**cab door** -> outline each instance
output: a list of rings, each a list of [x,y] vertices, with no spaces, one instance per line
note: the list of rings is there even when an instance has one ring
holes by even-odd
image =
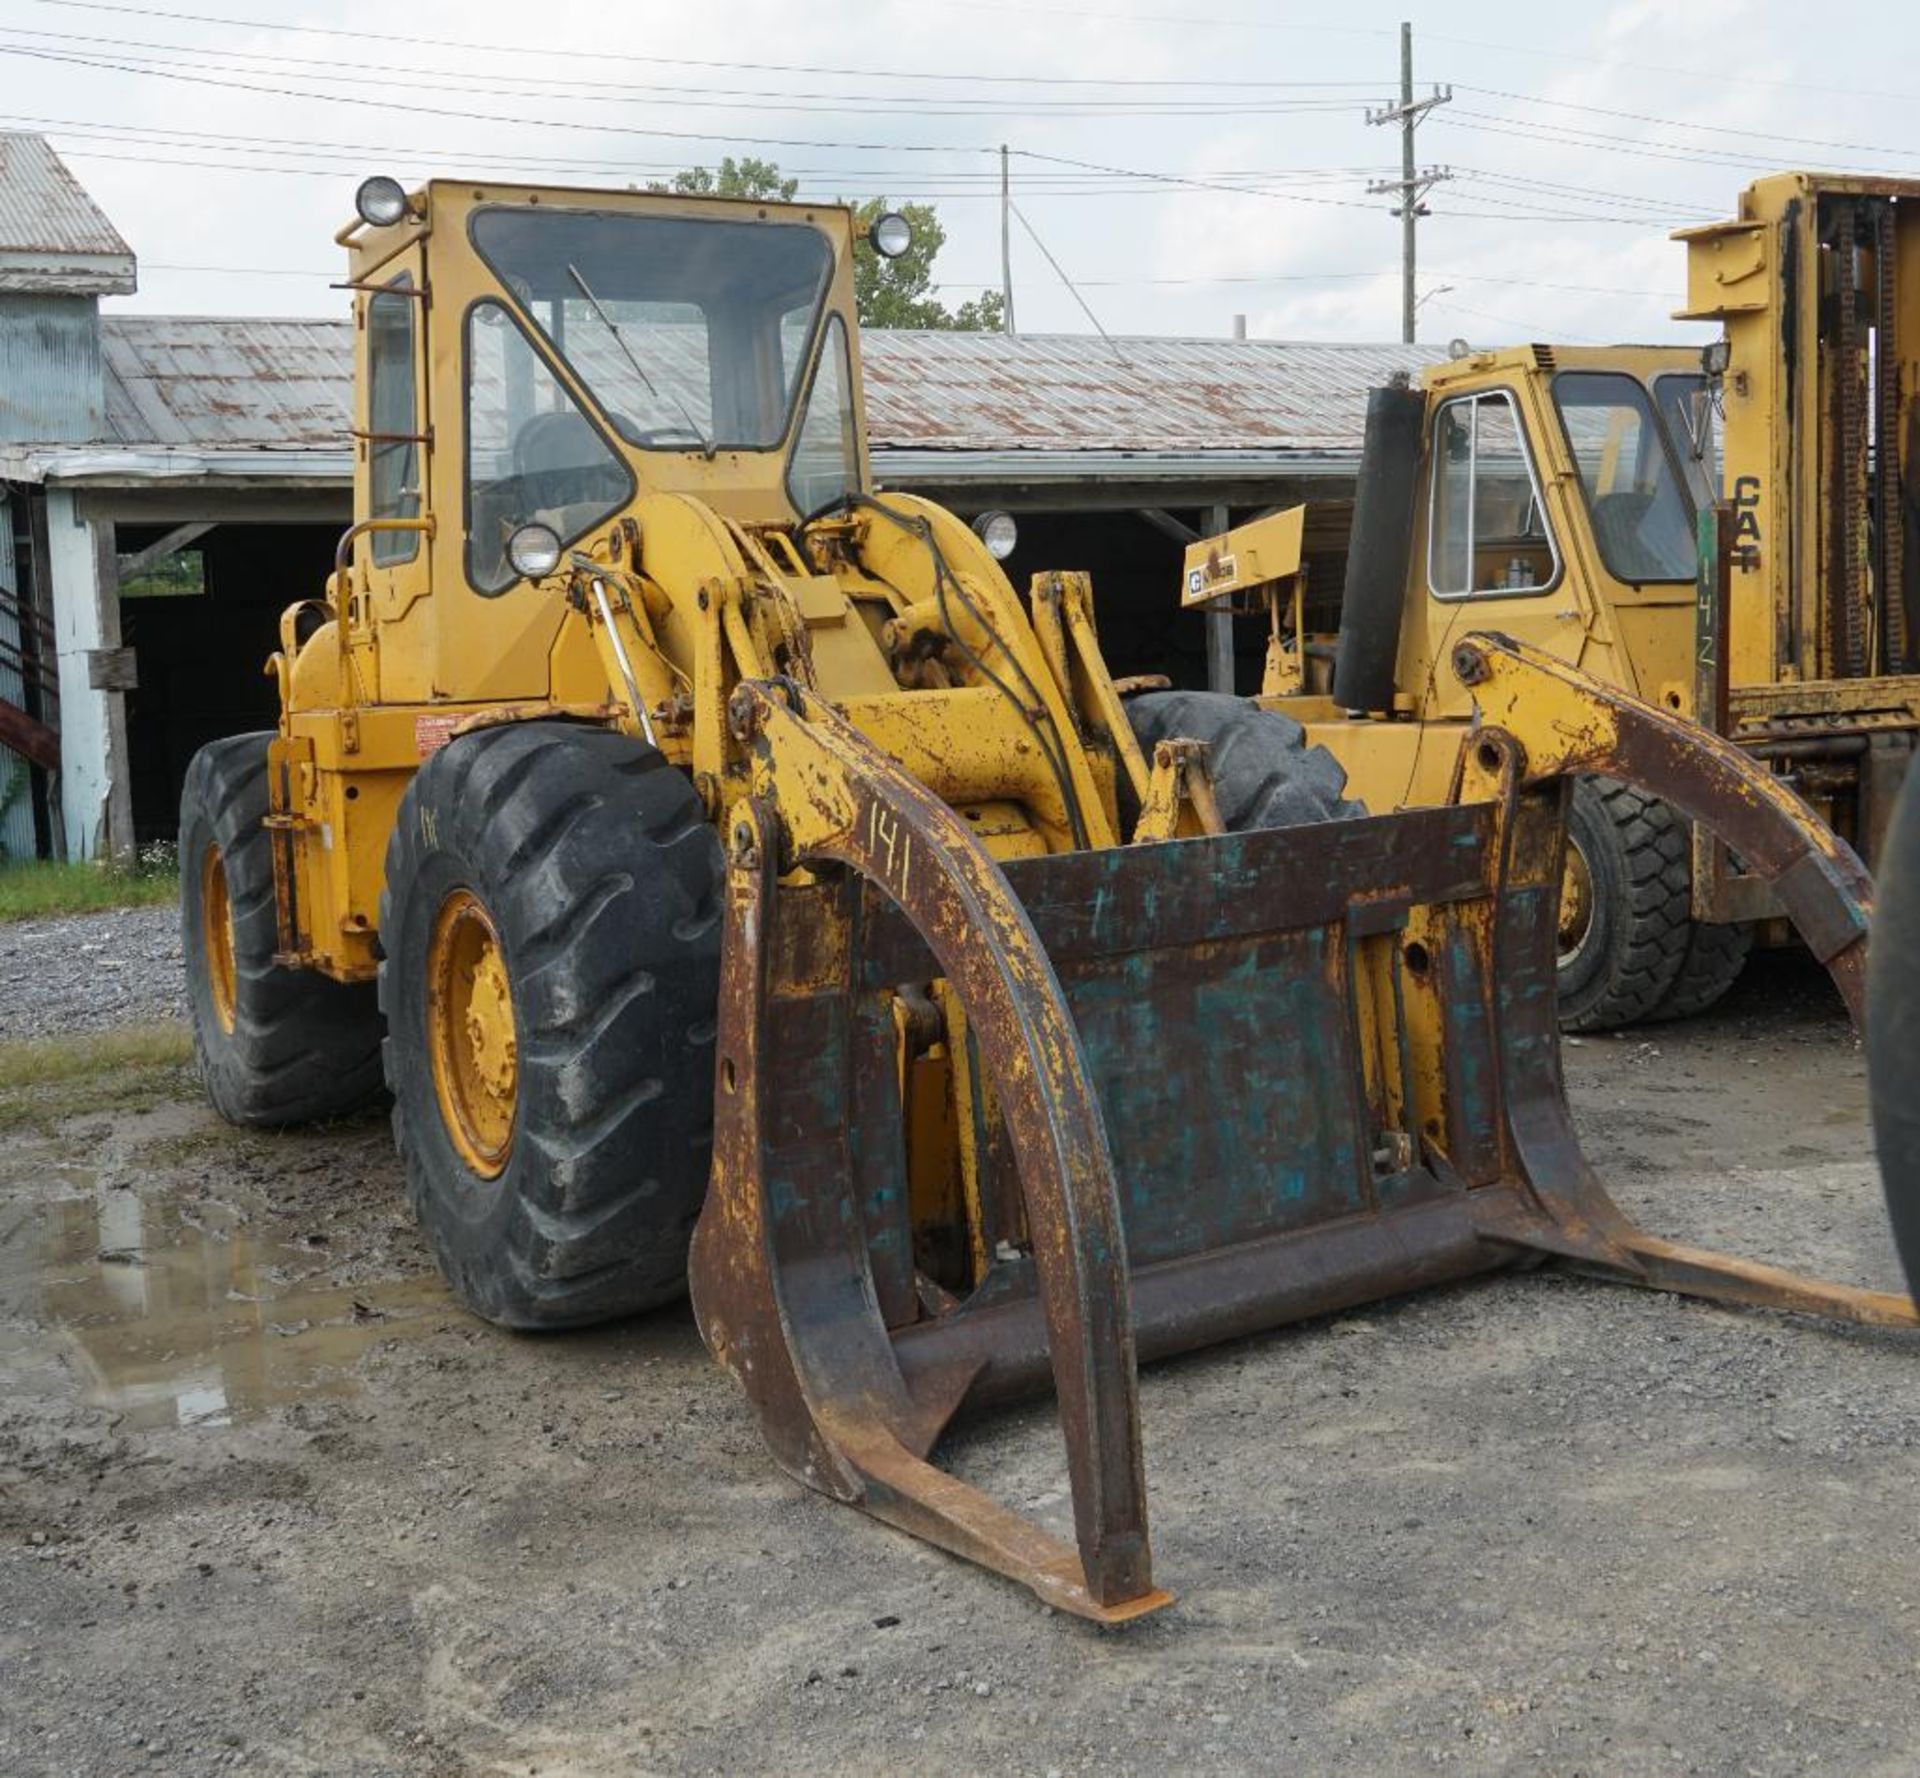
[[[355,510],[357,520],[413,525],[425,518],[431,436],[428,424],[425,288],[419,250],[411,250],[386,263],[363,285],[357,300],[356,350],[359,356],[355,426]],[[424,623],[407,623],[409,613],[430,593],[432,552],[420,528],[375,529],[362,534],[354,543],[355,586],[363,590],[350,627],[356,658],[363,661],[362,695],[402,702],[421,694],[415,684],[425,651]]]

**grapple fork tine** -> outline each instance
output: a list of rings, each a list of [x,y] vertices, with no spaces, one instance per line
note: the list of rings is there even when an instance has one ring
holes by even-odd
[[[1623,695],[1542,651],[1498,635],[1466,637],[1455,649],[1454,667],[1490,723],[1463,754],[1463,776],[1470,791],[1492,788],[1474,761],[1488,741],[1503,764],[1506,831],[1512,841],[1517,782],[1597,772],[1633,784],[1708,826],[1772,887],[1805,943],[1831,976],[1857,1027],[1862,1023],[1872,883],[1855,853],[1780,782],[1730,742],[1667,712]],[[1920,1326],[1920,1311],[1911,1295],[1860,1289],[1652,1235],[1624,1215],[1578,1150],[1559,1087],[1557,1049],[1550,1043],[1514,1043],[1510,1032],[1503,1052],[1552,1078],[1514,1086],[1507,1096],[1510,1124],[1543,1219],[1514,1218],[1511,1204],[1488,1207],[1500,1228],[1489,1233],[1612,1280],[1719,1301],[1896,1328]],[[1501,918],[1508,927],[1540,920],[1541,906],[1509,895]],[[1541,714],[1565,709],[1569,694],[1584,718],[1576,723]],[[1512,943],[1543,946],[1543,933],[1517,931]],[[1889,1200],[1897,1229],[1902,1206]]]
[[[801,1479],[1021,1580],[1059,1607],[1114,1622],[1169,1602],[1152,1584],[1125,1249],[1107,1140],[1075,1029],[1037,936],[991,860],[959,819],[830,712],[803,704],[802,714],[753,686],[740,691],[744,728],[818,767],[809,805],[779,813],[763,803],[735,813],[720,1024],[714,1183],[693,1244],[693,1303],[709,1345],[750,1390],[780,1461]],[[847,905],[816,904],[811,928],[790,938],[782,929],[779,850],[785,839],[796,863],[833,861],[876,883],[908,916],[964,1002],[983,1068],[1011,1134],[1049,1338],[1074,1504],[1077,1553],[922,1460],[946,1417],[938,1404],[915,1403],[902,1379],[879,1308],[845,1153],[823,1147],[802,1179],[782,1170],[806,1157],[769,1098],[766,1033],[775,958],[822,1003],[845,1000],[852,937]],[[845,1133],[832,1105],[813,1105],[815,1131]],[[797,1045],[781,1043],[779,1068],[791,1071]]]

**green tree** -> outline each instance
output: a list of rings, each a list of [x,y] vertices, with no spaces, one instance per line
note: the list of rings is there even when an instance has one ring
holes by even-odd
[[[865,237],[875,219],[892,207],[884,196],[855,204],[858,240],[854,268],[858,315],[863,326],[946,330],[999,331],[1003,324],[1001,294],[989,290],[949,311],[934,292],[934,263],[947,237],[932,205],[911,202],[898,207],[912,230],[912,241],[906,252],[890,261],[877,253]]]
[[[890,261],[874,251],[865,236],[873,221],[891,207],[883,196],[854,204],[858,235],[854,268],[857,310],[862,326],[876,327],[1000,332],[1004,324],[1002,296],[989,289],[949,310],[934,290],[934,263],[947,238],[933,205],[910,203],[898,207],[911,226],[913,240],[906,253]],[[701,166],[676,173],[669,182],[649,184],[652,191],[792,202],[798,190],[798,179],[782,177],[776,164],[748,157],[724,157],[717,172]]]
[[[782,178],[776,164],[745,156],[737,161],[729,155],[721,160],[717,174],[702,165],[676,173],[668,183],[649,183],[649,191],[755,200],[792,201],[798,190],[798,179]]]

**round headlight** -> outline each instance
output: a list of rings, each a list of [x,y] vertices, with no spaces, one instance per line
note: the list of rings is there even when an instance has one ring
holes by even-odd
[[[507,544],[507,559],[517,575],[528,580],[539,580],[552,573],[559,563],[562,549],[561,539],[551,526],[535,522],[523,525],[513,532]]]
[[[982,541],[990,555],[997,561],[1005,561],[1014,552],[1018,539],[1017,525],[1011,513],[996,510],[980,514],[973,519],[972,528]]]
[[[912,244],[913,237],[911,225],[905,216],[897,212],[886,212],[875,218],[868,231],[868,238],[875,251],[885,258],[892,259],[903,255]]]
[[[365,179],[357,189],[355,200],[356,213],[366,225],[376,227],[390,226],[400,221],[409,213],[410,203],[404,188],[392,177],[381,175]]]

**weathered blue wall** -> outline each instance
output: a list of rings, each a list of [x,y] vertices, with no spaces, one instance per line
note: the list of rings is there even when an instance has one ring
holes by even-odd
[[[0,294],[0,443],[81,442],[99,439],[104,435],[104,400],[96,297],[90,296]]]

